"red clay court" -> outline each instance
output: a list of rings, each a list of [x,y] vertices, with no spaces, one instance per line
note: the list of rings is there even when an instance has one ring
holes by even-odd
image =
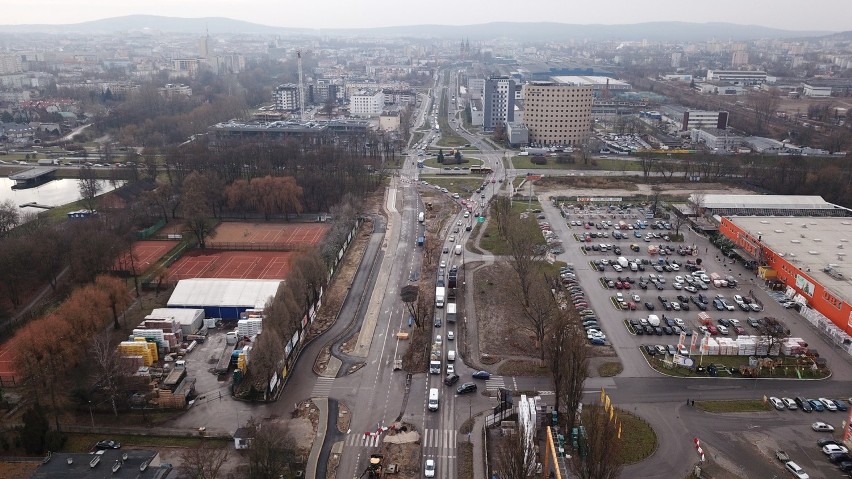
[[[289,246],[295,248],[299,246],[308,246],[318,244],[326,234],[328,226],[322,223],[277,223],[263,222],[259,223],[245,222],[222,222],[210,238],[211,243],[232,243],[238,245],[264,244],[271,245]]]
[[[178,244],[178,241],[164,241],[144,240],[135,242],[132,248],[132,252],[137,272],[145,271],[147,269]],[[125,252],[116,262],[114,269],[120,271],[130,271],[132,267],[129,254]]]
[[[15,339],[11,339],[0,345],[0,378],[4,381],[14,381],[15,377],[14,360],[12,350],[12,344]]]
[[[249,279],[269,279],[284,280],[289,270],[293,253],[274,251],[224,251],[194,250],[187,252],[167,270],[166,281],[173,284],[182,279],[202,278]]]

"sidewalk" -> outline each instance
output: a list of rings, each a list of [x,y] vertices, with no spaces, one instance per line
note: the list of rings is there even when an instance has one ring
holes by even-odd
[[[473,454],[472,454],[474,478],[486,478],[485,461],[485,455],[483,438],[484,424],[484,414],[480,414],[475,417],[474,422],[470,436],[470,441],[473,446]]]

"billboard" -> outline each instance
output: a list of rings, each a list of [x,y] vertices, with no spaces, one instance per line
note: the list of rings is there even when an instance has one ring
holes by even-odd
[[[809,280],[802,276],[796,273],[796,279],[795,283],[796,287],[800,290],[805,294],[813,298],[814,290],[814,285]]]

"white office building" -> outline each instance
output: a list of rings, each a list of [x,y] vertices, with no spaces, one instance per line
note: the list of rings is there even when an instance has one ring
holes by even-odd
[[[273,98],[276,110],[289,111],[294,111],[299,109],[300,99],[299,87],[295,84],[282,84],[273,91]]]
[[[372,91],[360,91],[354,94],[350,98],[350,114],[354,116],[375,117],[380,116],[384,107],[384,93],[380,90]]]

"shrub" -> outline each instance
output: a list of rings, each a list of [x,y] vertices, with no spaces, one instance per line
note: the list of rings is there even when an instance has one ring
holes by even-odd
[[[546,165],[548,160],[544,157],[531,157],[530,159],[531,163],[538,165]]]

